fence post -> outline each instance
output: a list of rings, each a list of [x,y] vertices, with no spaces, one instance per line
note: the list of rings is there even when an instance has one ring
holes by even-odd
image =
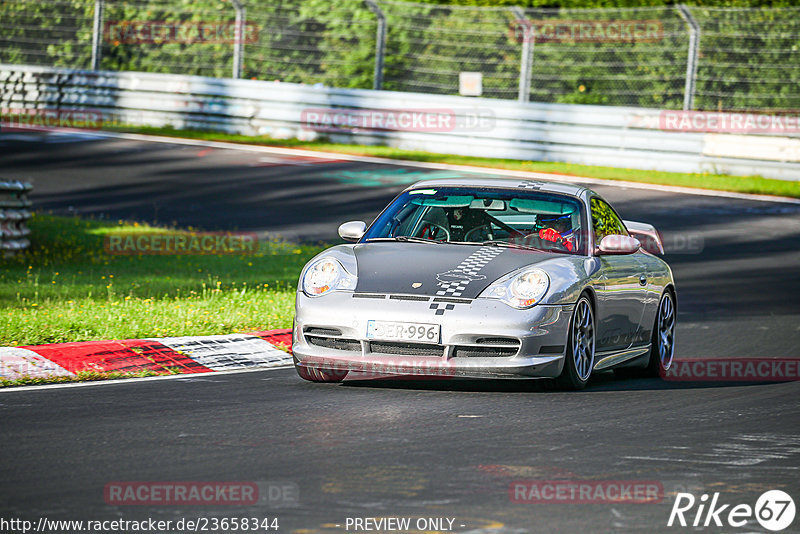
[[[523,39],[521,55],[520,72],[518,94],[518,101],[524,103],[529,101],[532,70],[533,56],[535,42],[535,38],[532,26],[526,16],[522,7],[514,6],[509,9],[517,18],[517,22],[522,24],[523,28]]]
[[[91,59],[91,70],[99,70],[102,52],[103,18],[103,6],[104,0],[95,0],[93,24]]]
[[[365,4],[376,16],[378,23],[376,37],[376,46],[373,85],[373,90],[382,90],[383,78],[384,62],[386,39],[386,29],[387,27],[385,14],[383,12],[374,0],[364,0]]]
[[[694,109],[694,100],[695,94],[699,52],[700,27],[687,5],[678,3],[677,8],[680,15],[688,25],[690,33],[689,38],[689,46],[687,64],[683,110],[687,111]]]
[[[237,79],[241,77],[241,72],[243,60],[245,33],[246,9],[240,0],[231,0],[236,11],[235,18],[234,46],[233,61],[233,67],[232,78]]]

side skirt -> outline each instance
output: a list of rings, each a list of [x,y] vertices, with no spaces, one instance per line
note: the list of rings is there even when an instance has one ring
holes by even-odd
[[[630,348],[622,351],[610,351],[599,353],[597,355],[597,360],[594,366],[594,370],[600,370],[605,369],[646,354],[650,351],[651,343],[644,346]]]

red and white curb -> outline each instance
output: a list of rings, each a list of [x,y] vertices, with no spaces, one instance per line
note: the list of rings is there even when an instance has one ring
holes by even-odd
[[[96,341],[15,347],[0,347],[0,377],[11,380],[27,377],[37,378],[67,376],[74,376],[84,371],[133,373],[144,371],[152,371],[160,374],[185,373],[201,373],[281,367],[292,364],[292,355],[276,346],[291,350],[291,329],[285,329],[245,334],[241,334],[106,341]]]

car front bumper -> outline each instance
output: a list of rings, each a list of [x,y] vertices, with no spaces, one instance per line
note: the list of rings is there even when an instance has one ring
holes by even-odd
[[[454,303],[397,295],[367,298],[354,296],[352,292],[337,292],[313,298],[298,291],[296,299],[296,316],[293,332],[293,349],[296,365],[350,371],[356,378],[374,376],[507,378],[530,377],[557,377],[562,369],[573,305],[539,305],[527,310],[514,309],[497,300],[479,299]],[[367,323],[371,320],[413,323],[439,324],[441,328],[440,344],[368,340]],[[444,309],[444,313],[436,314],[436,309]]]

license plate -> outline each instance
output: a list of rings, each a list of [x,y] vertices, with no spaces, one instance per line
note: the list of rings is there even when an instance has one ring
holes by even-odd
[[[367,331],[366,335],[367,339],[381,340],[410,341],[421,343],[439,344],[440,340],[440,325],[421,323],[393,322],[369,320],[367,324]]]

